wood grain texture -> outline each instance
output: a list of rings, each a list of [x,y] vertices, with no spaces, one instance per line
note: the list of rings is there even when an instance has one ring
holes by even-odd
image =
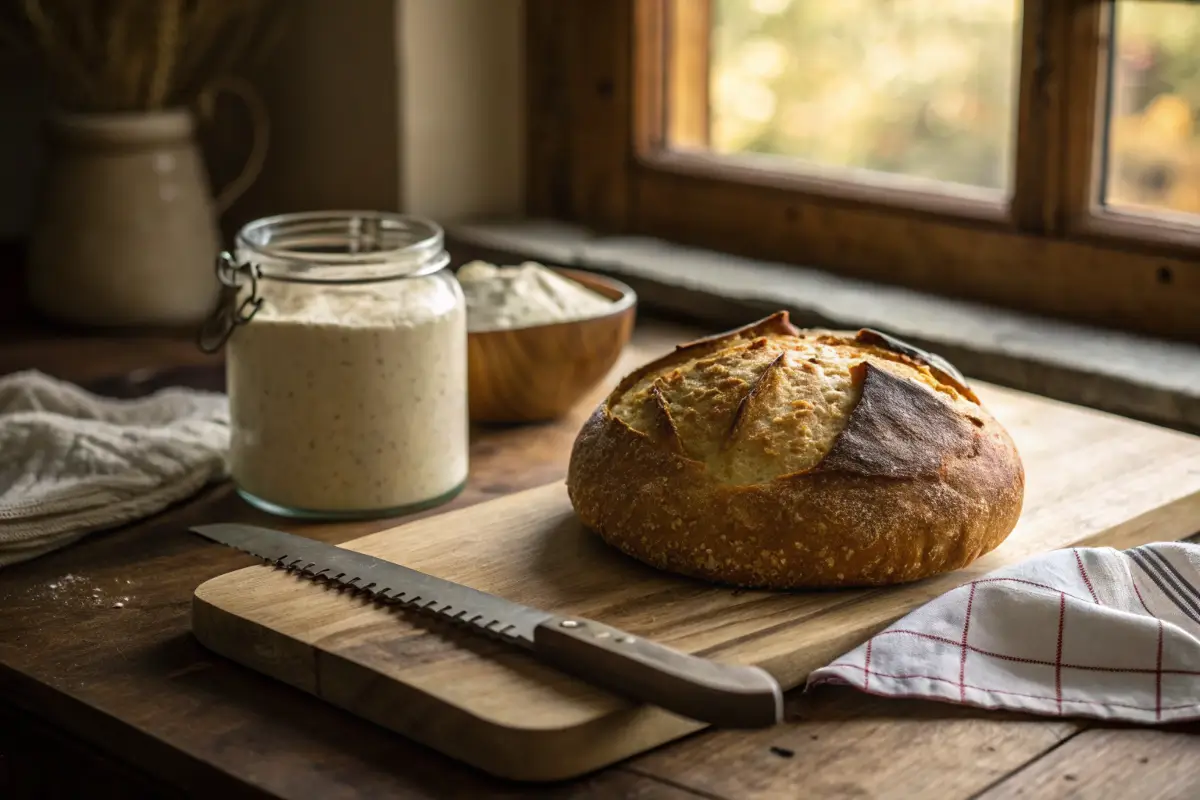
[[[468,333],[469,410],[472,421],[493,423],[540,422],[560,417],[575,407],[593,390],[615,365],[632,333],[636,312],[636,297],[632,289],[618,281],[578,270],[555,269],[559,273],[613,300],[613,309],[604,315],[582,320],[512,329]]]
[[[1104,42],[1096,23],[1106,4],[1085,0],[1033,2],[1023,33],[1014,198],[945,186],[917,192],[903,180],[886,179],[890,185],[870,185],[827,172],[753,168],[729,158],[671,148],[664,127],[674,108],[667,92],[683,78],[664,74],[670,48],[664,39],[663,0],[613,0],[607,3],[536,1],[528,4],[528,116],[531,121],[527,165],[531,212],[580,223],[604,231],[649,235],[753,257],[818,267],[838,273],[1100,325],[1190,341],[1200,338],[1200,267],[1195,226],[1171,224],[1161,217],[1095,210],[1090,187],[1094,185],[1097,71]],[[1045,61],[1028,57],[1042,50]],[[690,69],[704,66],[693,56]]]
[[[1060,165],[1061,201],[1065,222],[1072,231],[1084,231],[1099,207],[1099,186],[1104,154],[1101,144],[1105,110],[1106,66],[1102,57],[1110,42],[1107,21],[1111,9],[1104,3],[1081,2],[1077,0],[1060,4],[1068,46],[1064,73],[1063,144],[1063,157]],[[1086,42],[1089,46],[1069,46],[1073,42]]]
[[[564,63],[566,43],[559,32],[572,8],[558,0],[526,0],[525,43],[526,143],[525,207],[528,213],[539,215],[563,215],[570,206],[570,153],[569,130],[560,123],[559,117],[570,101],[568,81],[562,70],[544,69],[543,65]]]
[[[712,30],[714,18],[713,0],[667,0],[663,13],[666,21],[665,51],[666,91],[665,116],[665,140],[668,146],[686,148],[707,148],[711,142],[711,116],[709,112],[712,91],[710,78]]]
[[[1063,111],[1062,99],[1070,51],[1067,33],[1067,4],[1057,0],[1023,0],[1021,17],[1021,50],[1018,67],[1017,118],[1012,215],[1020,230],[1035,233],[1060,233],[1063,227],[1060,213]]]
[[[166,783],[181,796],[310,800],[366,798],[616,798],[738,800],[759,771],[778,797],[806,796],[806,786],[882,787],[881,796],[900,794],[870,781],[871,770],[896,778],[898,788],[948,782],[935,796],[966,800],[976,769],[995,767],[995,774],[1055,745],[1059,721],[1022,717],[1029,725],[1012,725],[989,712],[870,697],[831,688],[792,701],[799,715],[778,728],[771,743],[801,751],[818,744],[829,757],[809,760],[803,773],[790,772],[787,757],[733,745],[740,737],[716,731],[695,735],[587,779],[540,788],[501,782],[204,649],[189,633],[191,596],[198,583],[252,563],[249,557],[179,533],[189,525],[220,521],[277,524],[221,486],[152,518],[0,572],[0,721],[22,744],[0,737],[0,773],[7,767],[14,781],[0,786],[0,797],[76,797],[61,787],[85,786],[67,775],[100,774],[85,785],[96,796],[133,797]],[[72,381],[213,360],[197,352],[188,337],[173,339],[146,335],[87,337],[23,328],[0,336],[0,372],[37,367]],[[458,500],[428,516],[563,477],[578,417],[574,412],[554,424],[478,428],[472,433],[472,481]],[[642,319],[615,373],[704,332]],[[337,543],[396,524],[384,520],[338,525],[298,525],[291,530]],[[949,735],[916,735],[915,716],[932,725],[951,713],[965,722]],[[1059,748],[1080,778],[1103,767],[1087,751]],[[93,601],[92,587],[131,595],[124,610]],[[1170,730],[1157,745],[1174,748],[1194,742],[1193,732]],[[1134,728],[1108,731],[1118,751],[1144,733]],[[1169,772],[1150,771],[1140,789],[1151,796]],[[49,591],[67,573],[82,579],[69,590]],[[905,727],[907,736],[888,736],[892,727]],[[850,715],[877,725],[847,724]],[[1090,468],[1085,451],[1075,468]],[[96,755],[82,762],[80,748]],[[809,725],[821,725],[813,742]],[[131,769],[145,777],[125,780]],[[742,310],[743,322],[758,315]]]
[[[562,3],[558,0],[531,0],[527,5],[526,43],[526,71],[529,102],[529,119],[527,192],[530,209],[569,219],[585,219],[600,228],[623,229],[629,215],[628,164],[631,156],[632,82],[632,20],[634,12],[631,0]]]
[[[1081,238],[1045,237],[936,218],[926,213],[899,213],[883,208],[855,207],[826,198],[801,196],[788,188],[738,183],[703,172],[678,172],[639,166],[632,179],[638,212],[634,232],[753,257],[822,268],[853,277],[901,285],[932,293],[972,299],[1027,311],[1191,341],[1200,338],[1200,263],[1194,256],[1162,255]]]
[[[1095,729],[1085,731],[981,796],[987,800],[1008,800],[1012,798],[1037,798],[1043,800],[1098,798],[1137,798],[1141,800],[1190,800],[1200,796],[1200,739],[1196,735],[1200,728],[1193,724],[1186,726],[1176,726],[1170,731],[1148,729]]]
[[[14,708],[115,760],[115,775],[133,769],[197,797],[362,798],[525,797],[529,795],[319,701],[210,653],[190,635],[190,600],[198,583],[254,562],[250,558],[183,532],[191,525],[220,520],[272,526],[280,521],[247,505],[224,483],[141,523],[94,536],[48,556],[0,571],[0,708]],[[576,429],[608,387],[602,383],[576,410],[552,424],[475,428],[472,432],[469,487],[451,503],[412,518],[427,517],[562,478]],[[208,363],[221,373],[219,361],[199,353],[191,340],[138,335],[83,338],[32,332],[0,342],[0,372],[37,367],[68,380],[87,381],[135,370],[140,375],[156,375],[179,364]],[[547,791],[546,796],[679,798],[682,794],[644,777],[607,773],[591,780]],[[644,326],[606,381],[611,384],[626,370],[697,334],[695,330],[654,323]],[[297,523],[289,529],[337,543],[397,524],[396,519],[339,524]],[[32,797],[51,797],[61,783],[48,776],[29,791]],[[63,771],[75,768],[74,749],[45,755]],[[0,745],[0,758],[22,758],[22,752]],[[113,594],[130,597],[122,609],[112,608]],[[67,574],[79,580],[61,584]]]
[[[1086,235],[1115,244],[1151,243],[1167,253],[1193,257],[1200,242],[1200,232],[1188,214],[1159,209],[1105,204],[1103,178],[1109,156],[1106,150],[1107,130],[1110,125],[1108,101],[1110,94],[1109,54],[1115,47],[1112,4],[1076,0],[1055,4],[1056,16],[1064,16],[1068,42],[1077,43],[1068,50],[1065,101],[1061,112],[1066,122],[1061,150],[1066,156],[1060,161],[1066,222],[1071,232]]]
[[[113,763],[94,748],[73,740],[20,711],[0,707],[0,796],[10,800],[24,800],[28,798],[119,798],[123,800],[165,800],[185,797],[179,790],[122,765]],[[67,761],[71,768],[63,769],[62,761]]]
[[[965,569],[915,584],[881,590],[796,593],[738,592],[664,575],[623,557],[581,528],[559,483],[356,540],[345,545],[547,610],[583,615],[697,654],[766,668],[786,687],[799,686],[810,670],[837,656],[907,611],[972,578],[1043,551],[1077,545],[1123,546],[1188,536],[1200,527],[1200,439],[1000,388],[976,384],[979,396],[1011,433],[1026,465],[1026,506],[1016,530],[1001,547]],[[257,566],[211,580],[197,589],[193,609],[194,633],[210,648],[488,771],[522,780],[550,780],[582,774],[698,729],[698,725],[650,707],[638,707],[547,668],[520,652],[458,632],[433,628],[419,616],[382,607],[264,566]]]
[[[694,741],[689,749],[665,748],[631,760],[628,768],[642,775],[671,781],[680,786],[740,800],[764,800],[794,796],[800,786],[805,797],[864,797],[897,798],[968,797],[999,780],[1080,729],[1076,721],[1034,721],[1023,715],[996,713],[983,716],[970,709],[952,705],[892,699],[885,715],[878,714],[879,699],[842,687],[821,687],[811,693],[792,697],[788,709],[790,723],[775,729],[752,732],[715,731]]]

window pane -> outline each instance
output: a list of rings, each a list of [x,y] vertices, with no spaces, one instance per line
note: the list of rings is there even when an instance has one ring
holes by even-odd
[[[1115,6],[1114,45],[1112,49],[1106,171],[1103,194],[1105,202],[1114,205],[1200,214],[1200,18],[1200,7],[1188,2],[1130,2],[1122,0]]]
[[[805,164],[823,167],[854,168],[1008,191],[1011,184],[1020,29],[1020,0],[712,0],[708,146],[721,154],[765,154],[790,158],[786,167],[804,169]]]

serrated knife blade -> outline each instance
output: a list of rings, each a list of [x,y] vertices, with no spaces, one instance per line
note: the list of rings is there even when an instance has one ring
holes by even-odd
[[[782,690],[772,675],[757,667],[723,663],[694,656],[583,617],[565,616],[533,608],[383,559],[281,531],[243,524],[223,523],[191,527],[191,531],[213,541],[250,553],[277,567],[317,580],[331,581],[385,603],[403,605],[528,650],[542,660],[584,680],[626,696],[702,722],[730,728],[759,728],[777,723],[782,717]]]
[[[293,572],[337,583],[388,603],[410,606],[461,624],[473,626],[481,632],[529,648],[534,646],[534,627],[553,615],[365,554],[277,530],[238,524],[215,524],[193,527],[192,531],[212,540],[238,549]]]

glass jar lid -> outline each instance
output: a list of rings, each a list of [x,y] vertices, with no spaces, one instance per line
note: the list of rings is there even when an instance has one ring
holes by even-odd
[[[356,283],[429,274],[448,266],[449,257],[444,248],[444,233],[440,226],[425,218],[376,211],[328,211],[287,214],[260,219],[243,226],[236,238],[238,261],[253,263],[259,278],[300,282],[329,283]]]
[[[414,278],[438,272],[448,266],[450,259],[444,248],[444,231],[436,223],[422,217],[377,211],[320,211],[276,215],[248,223],[236,235],[236,255],[222,251],[216,261],[216,275],[223,288],[221,300],[199,331],[198,344],[206,353],[219,350],[237,326],[248,323],[263,303],[257,289],[260,280],[316,284],[350,285]]]

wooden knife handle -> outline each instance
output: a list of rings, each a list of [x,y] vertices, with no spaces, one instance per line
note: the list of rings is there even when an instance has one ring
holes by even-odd
[[[556,617],[539,624],[534,631],[534,651],[560,669],[613,691],[692,719],[727,728],[760,728],[777,724],[782,718],[782,691],[777,681],[762,668],[726,664],[687,654],[597,622],[579,617]]]

